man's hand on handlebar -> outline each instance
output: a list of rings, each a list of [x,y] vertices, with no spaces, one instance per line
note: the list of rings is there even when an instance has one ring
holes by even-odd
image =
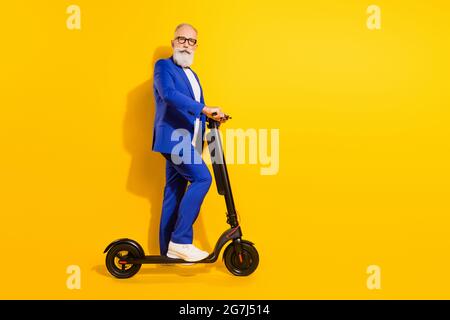
[[[207,117],[214,119],[214,120],[219,122],[222,123],[226,122],[230,117],[222,112],[220,108],[216,107],[209,107],[205,106],[202,111]]]

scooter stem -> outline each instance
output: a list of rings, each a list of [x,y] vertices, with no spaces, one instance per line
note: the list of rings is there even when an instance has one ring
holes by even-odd
[[[227,223],[233,228],[239,225],[237,218],[236,210],[231,188],[231,186],[228,173],[219,131],[220,122],[216,121],[212,118],[208,118],[208,127],[210,131],[207,137],[208,146],[210,151],[211,159],[218,192],[219,194],[224,196],[227,209]]]

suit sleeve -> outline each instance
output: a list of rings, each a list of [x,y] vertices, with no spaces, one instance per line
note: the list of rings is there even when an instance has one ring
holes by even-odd
[[[172,78],[163,60],[159,60],[155,65],[154,74],[154,83],[158,92],[164,101],[174,107],[185,111],[199,118],[205,105],[196,101],[190,97],[185,95],[177,90],[176,89]]]

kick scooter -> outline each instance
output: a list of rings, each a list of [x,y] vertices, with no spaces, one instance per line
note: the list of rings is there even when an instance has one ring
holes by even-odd
[[[257,268],[259,261],[259,255],[253,243],[247,240],[242,239],[242,231],[238,221],[237,214],[233,197],[219,131],[220,122],[208,118],[208,127],[210,130],[207,137],[207,141],[211,157],[213,170],[215,178],[218,193],[224,196],[227,211],[226,213],[227,223],[231,227],[224,231],[217,241],[214,250],[209,256],[202,260],[188,263],[212,263],[216,262],[220,254],[222,248],[230,241],[223,254],[223,259],[226,267],[234,276],[247,276],[253,273]],[[123,238],[114,241],[108,245],[104,251],[106,254],[106,266],[108,270],[114,277],[123,279],[133,277],[140,269],[142,264],[186,264],[187,261],[180,259],[175,259],[160,255],[145,255],[143,248],[137,241],[127,238]],[[226,115],[227,120],[232,117]]]

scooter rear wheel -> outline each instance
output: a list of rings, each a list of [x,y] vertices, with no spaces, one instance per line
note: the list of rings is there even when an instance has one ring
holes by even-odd
[[[141,257],[141,255],[138,249],[132,245],[126,243],[122,243],[114,246],[109,250],[106,259],[106,266],[108,270],[114,277],[122,279],[129,278],[135,275],[141,268],[141,264],[125,264],[120,262],[128,258],[133,258],[137,259]]]
[[[245,242],[241,242],[242,249],[240,258],[236,252],[234,243],[230,243],[226,248],[223,255],[225,264],[227,268],[233,275],[238,276],[247,276],[253,273],[256,269],[259,263],[259,255],[256,249],[252,244]]]

